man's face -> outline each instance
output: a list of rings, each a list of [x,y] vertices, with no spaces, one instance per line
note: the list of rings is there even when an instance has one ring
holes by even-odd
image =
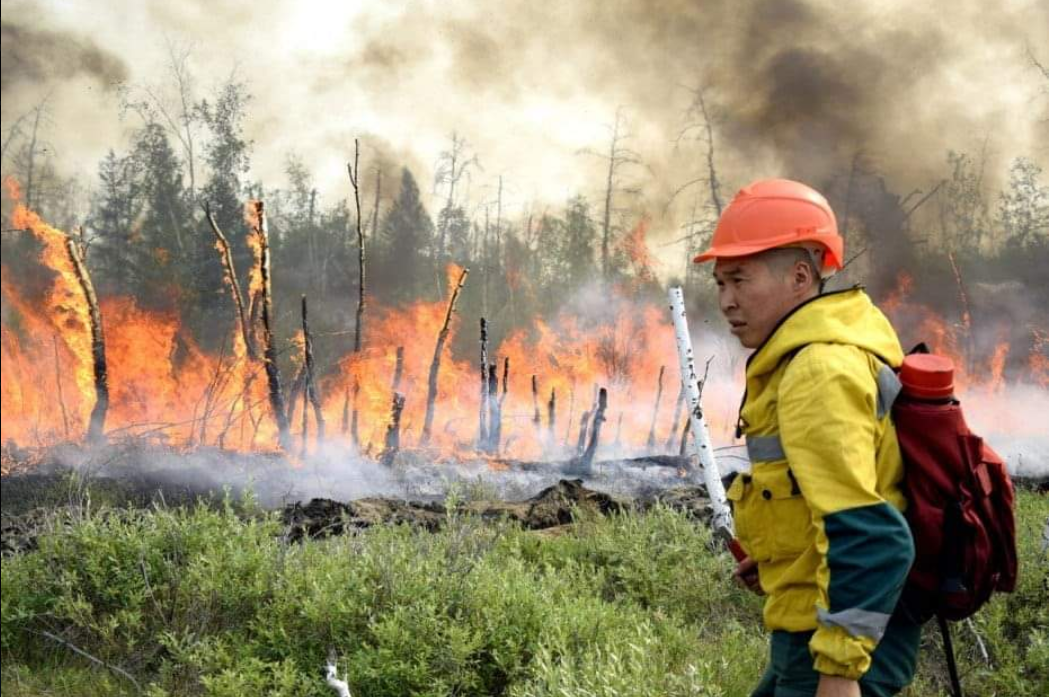
[[[792,273],[784,270],[777,271],[777,266],[768,264],[757,256],[723,258],[716,261],[714,275],[718,289],[720,310],[729,322],[732,334],[747,348],[756,348],[762,344],[782,318],[804,299],[800,296]]]

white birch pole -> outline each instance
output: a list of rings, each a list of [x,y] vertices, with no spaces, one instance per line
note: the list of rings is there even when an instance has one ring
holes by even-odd
[[[695,452],[700,462],[702,478],[713,508],[713,527],[716,533],[724,535],[728,543],[734,536],[734,527],[731,512],[728,506],[724,487],[721,480],[702,407],[692,345],[687,323],[682,288],[673,286],[668,291],[682,378],[690,415],[690,428]]]

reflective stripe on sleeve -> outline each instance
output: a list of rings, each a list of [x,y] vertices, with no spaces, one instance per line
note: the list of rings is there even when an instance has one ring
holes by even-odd
[[[786,455],[780,438],[778,434],[764,436],[747,436],[746,441],[748,456],[751,462],[762,461],[773,461],[786,459]]]
[[[880,641],[890,620],[890,614],[871,611],[858,608],[852,608],[838,612],[832,613],[823,608],[817,608],[817,618],[819,623],[824,626],[836,626],[842,628],[850,635],[854,637],[865,637]]]

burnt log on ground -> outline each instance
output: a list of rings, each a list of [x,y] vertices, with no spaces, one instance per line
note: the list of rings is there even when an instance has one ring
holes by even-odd
[[[448,521],[448,511],[443,503],[408,501],[385,498],[366,498],[344,503],[325,499],[315,499],[305,504],[294,504],[281,511],[289,539],[293,541],[309,537],[320,537],[353,532],[377,525],[405,524],[431,531],[439,530]],[[476,515],[485,520],[510,520],[529,530],[543,530],[571,524],[579,511],[588,511],[604,515],[627,510],[632,504],[632,500],[619,498],[585,488],[580,480],[561,480],[532,497],[518,502],[476,501],[463,504],[457,510],[463,513]]]

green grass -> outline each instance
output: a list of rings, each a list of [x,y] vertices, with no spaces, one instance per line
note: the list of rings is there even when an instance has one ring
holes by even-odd
[[[730,579],[732,564],[726,554],[711,554],[709,534],[683,515],[666,509],[606,518],[584,517],[564,535],[548,536],[452,514],[444,531],[430,534],[401,527],[374,528],[358,535],[288,545],[274,516],[227,506],[91,514],[72,527],[59,527],[41,539],[39,551],[3,560],[0,675],[3,695],[133,695],[140,691],[116,669],[129,673],[148,695],[332,695],[323,682],[322,666],[332,650],[356,697],[420,695],[507,695],[513,697],[594,697],[666,695],[746,695],[764,667],[766,642],[760,623],[760,600],[735,588]],[[1046,556],[1040,551],[1042,526],[1049,515],[1049,498],[1021,491],[1018,514],[1023,572],[1017,593],[997,598],[968,625],[954,628],[969,694],[1021,697],[1049,692],[1049,581]],[[930,625],[913,695],[943,695],[944,671],[935,633]],[[991,654],[990,666],[978,655],[977,633]],[[75,653],[71,645],[91,655],[102,666]]]

